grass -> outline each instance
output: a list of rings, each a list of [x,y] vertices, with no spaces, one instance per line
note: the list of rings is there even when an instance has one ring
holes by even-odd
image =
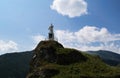
[[[120,68],[114,67],[112,67],[102,62],[103,61],[96,56],[92,56],[88,54],[82,53],[82,54],[88,58],[88,60],[84,62],[80,63],[75,63],[68,65],[61,65],[54,63],[49,63],[43,66],[38,68],[39,69],[52,69],[59,70],[60,72],[60,73],[52,77],[53,78],[85,78],[83,77],[88,78],[118,78],[115,76],[120,76]],[[64,50],[69,53],[69,49]],[[72,50],[74,49],[70,49],[70,51]],[[63,50],[64,49],[60,50],[63,51]]]
[[[120,67],[113,67],[106,64],[101,60],[99,56],[95,56],[95,55],[93,56],[79,51],[74,49],[64,48],[63,49],[62,45],[56,42],[51,42],[51,41],[49,42],[42,42],[39,44],[41,45],[36,48],[37,49],[38,47],[38,54],[39,52],[39,48],[44,48],[48,50],[50,49],[50,51],[47,51],[52,53],[51,51],[51,49],[55,49],[53,50],[52,51],[55,51],[56,55],[57,59],[56,57],[56,62],[52,62],[52,63],[44,61],[41,62],[39,59],[38,61],[42,63],[42,64],[35,69],[36,70],[39,72],[43,72],[40,70],[44,70],[46,69],[58,71],[60,72],[55,75],[49,78],[120,78]],[[33,76],[32,78],[34,78],[34,73]]]

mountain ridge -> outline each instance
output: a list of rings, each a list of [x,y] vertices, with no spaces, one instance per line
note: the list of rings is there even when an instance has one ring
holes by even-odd
[[[51,63],[45,66],[51,67],[49,68],[54,68],[54,66],[57,70],[57,68],[61,68],[60,70],[61,71],[52,70],[53,71],[55,72],[51,75],[58,74],[62,71],[64,70],[64,71],[68,70],[69,72],[74,73],[74,74],[70,75],[68,72],[69,75],[69,78],[73,76],[75,78],[77,78],[75,74],[76,72],[79,75],[84,78],[84,77],[89,78],[97,78],[92,76],[94,75],[89,73],[91,72],[97,71],[99,71],[100,74],[100,70],[104,70],[105,69],[100,69],[98,68],[100,65],[96,68],[96,65],[93,64],[97,63],[96,64],[100,64],[108,68],[109,68],[109,66],[104,64],[105,63],[101,63],[102,60],[97,56],[92,56],[83,52],[82,51],[82,55],[92,60],[87,62],[83,60],[83,62],[81,62],[85,64],[82,64],[81,63],[80,68],[81,66],[83,67],[79,69],[79,61],[78,63],[76,62],[80,60],[78,60],[75,62],[73,61],[77,60],[75,58],[72,62],[68,60],[68,62],[67,59],[71,59],[71,55],[72,54],[68,54],[71,53],[79,51],[77,50],[66,48],[65,48],[64,49],[62,45],[59,47],[62,47],[62,48],[61,48],[57,50],[58,52],[56,53],[60,54],[60,58],[62,53],[64,56],[66,56],[61,58],[67,61],[64,63],[64,62],[59,59],[61,61],[59,62],[58,62],[60,65],[56,65],[56,61],[54,64],[52,63]],[[8,53],[0,56],[0,70],[4,70],[2,71],[0,71],[0,77],[3,78],[9,78],[7,77],[16,78],[25,78],[29,70],[29,64],[30,64],[32,63],[28,63],[35,57],[34,55],[34,51],[36,50],[31,50],[33,51],[28,51],[20,53]],[[53,77],[55,78],[61,78],[61,76],[60,75],[56,75],[56,76]],[[67,78],[68,76],[66,75],[61,74],[63,78]],[[41,46],[44,47],[46,47],[47,50],[48,47],[46,42],[45,46]],[[84,69],[85,69],[90,72],[87,73],[85,73]],[[118,69],[117,69],[113,67],[112,66],[112,71],[113,69],[118,71]],[[79,73],[81,69],[83,71],[80,73],[84,73],[81,75]],[[95,65],[96,70],[93,70],[94,67],[91,67]],[[111,78],[120,78],[118,77],[108,77]],[[93,61],[97,60],[95,59],[99,59],[95,62],[93,62]],[[47,72],[49,73],[51,70],[47,69],[49,70]],[[61,62],[63,64],[62,67],[61,66]],[[86,75],[89,75],[89,77],[86,77]],[[73,56],[76,57],[77,57],[77,55]],[[68,58],[64,58],[66,57],[69,56]],[[101,77],[99,74],[97,75]],[[39,50],[39,47],[35,47],[38,48]],[[68,69],[65,70],[65,68],[66,68]],[[65,74],[67,72],[64,72],[64,73]],[[78,59],[80,59],[79,56]],[[90,70],[91,68],[92,70],[92,71]],[[72,64],[69,63],[74,63]],[[104,77],[103,75],[102,78]],[[4,60],[3,58],[4,56]],[[54,59],[56,58],[52,58]],[[53,60],[55,61],[57,60]],[[89,66],[90,64],[91,66]],[[46,72],[45,70],[44,72]],[[105,78],[107,78],[106,76]],[[66,63],[67,62],[67,65]],[[43,72],[42,73],[43,75]]]
[[[110,65],[115,66],[119,64],[120,64],[120,54],[112,52],[113,51],[100,50],[98,51],[88,51],[86,52],[93,55],[97,55],[100,56],[101,59],[105,62]]]

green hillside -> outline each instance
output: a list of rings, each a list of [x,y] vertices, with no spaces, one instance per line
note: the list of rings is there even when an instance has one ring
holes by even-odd
[[[29,67],[29,63],[32,57],[32,51],[28,51],[30,52],[15,53],[11,53],[5,54],[0,56],[0,78],[25,78],[27,73],[28,73]]]
[[[26,77],[27,73],[29,75],[27,77],[32,78],[120,78],[120,64],[116,67],[111,66],[107,65],[103,62],[104,58],[108,59],[112,56],[114,59],[112,63],[111,61],[111,65],[117,59],[119,62],[119,56],[120,55],[109,52],[106,53],[106,52],[98,52],[99,53],[102,55],[104,55],[104,57],[94,56],[96,55],[90,55],[86,53],[82,52],[79,51],[74,49],[64,48],[61,44],[57,42],[47,41],[44,41],[40,42],[34,51],[34,53],[33,55],[33,51],[24,52],[20,53],[11,53],[5,54],[0,56],[0,78],[26,78]],[[35,56],[34,55],[36,55],[37,56],[33,59],[31,58]],[[29,69],[29,62],[30,64],[30,72]],[[102,58],[102,61],[101,59],[99,58]],[[30,62],[31,59],[31,64]],[[29,70],[29,74],[28,73]]]
[[[32,60],[30,64],[30,70],[28,76],[27,74],[27,78],[120,78],[120,68],[118,67],[113,67],[106,64],[101,60],[99,56],[93,56],[79,51],[74,49],[65,48],[59,43],[55,41],[43,41],[41,42],[40,42],[34,51],[33,59]]]

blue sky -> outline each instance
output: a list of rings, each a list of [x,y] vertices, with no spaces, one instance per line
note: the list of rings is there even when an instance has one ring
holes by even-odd
[[[65,47],[69,47],[76,48],[82,50],[96,50],[103,49],[113,51],[117,53],[120,53],[120,14],[119,6],[120,0],[97,0],[93,1],[89,0],[65,0],[67,1],[61,0],[11,0],[1,0],[0,3],[0,54],[8,53],[8,52],[32,50],[32,49],[40,40],[45,38],[46,36],[47,38],[48,28],[51,23],[55,24],[54,25],[56,36],[61,44],[62,42]],[[85,46],[83,47],[81,49],[81,46]],[[60,36],[63,35],[65,36]]]

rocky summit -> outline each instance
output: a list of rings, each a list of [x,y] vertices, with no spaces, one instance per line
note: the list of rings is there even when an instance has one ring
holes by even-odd
[[[64,48],[63,45],[56,41],[52,40],[47,40],[49,41],[41,41],[34,50],[33,56],[32,59],[30,63],[30,67],[29,72],[26,78],[119,78],[120,76],[120,72],[119,67],[112,67],[108,65],[103,62],[102,61],[99,56],[93,56],[82,52],[74,49]]]

